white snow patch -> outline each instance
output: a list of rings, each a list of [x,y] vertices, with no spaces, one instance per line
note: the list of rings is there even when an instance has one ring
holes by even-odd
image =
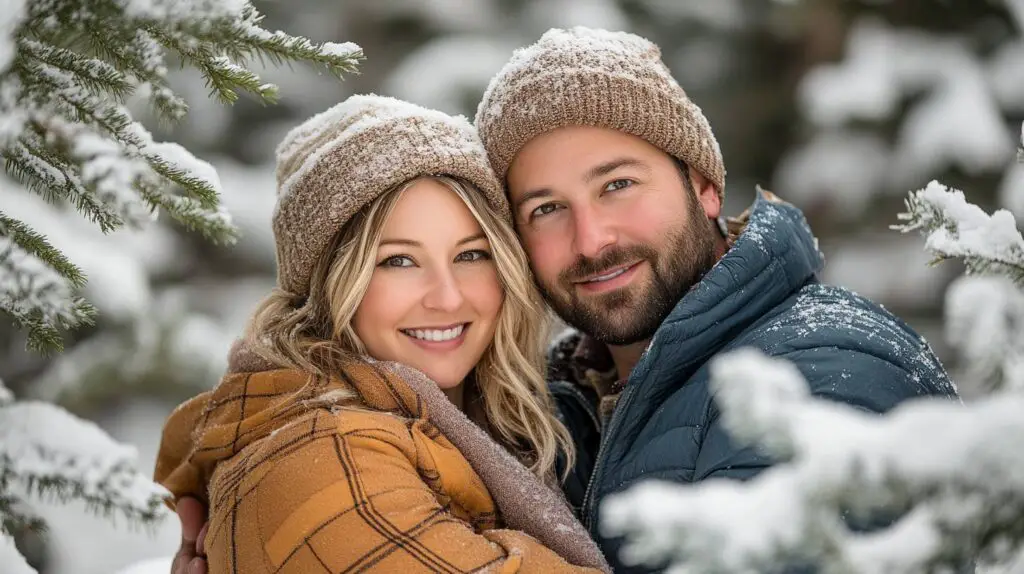
[[[15,76],[10,76],[0,83],[0,147],[4,147],[14,142],[22,133],[28,114],[24,108],[18,105],[18,100],[21,90],[20,84]]]
[[[6,534],[0,533],[0,562],[4,567],[5,574],[37,574],[37,571],[29,566],[16,547],[13,538]]]
[[[885,183],[885,172],[890,160],[890,151],[885,141],[874,135],[838,129],[828,129],[816,135],[811,141],[788,152],[782,159],[774,177],[774,188],[784,190],[786,200],[804,206],[822,202],[832,206],[830,213],[838,217],[849,218],[859,217]]]
[[[325,42],[320,47],[320,52],[326,55],[336,57],[349,57],[361,51],[361,47],[359,45],[352,42],[337,43],[331,42]]]
[[[122,520],[112,521],[89,512],[81,503],[57,504],[41,501],[33,501],[33,508],[47,523],[49,528],[48,539],[52,541],[48,571],[57,574],[110,574],[142,561],[156,569],[163,559],[164,569],[158,571],[162,574],[170,573],[170,561],[180,542],[180,524],[177,518],[168,512],[167,516],[151,527],[141,528],[130,527]],[[112,418],[100,421],[106,431],[117,441],[133,445],[138,451],[138,467],[147,472],[154,468],[157,453],[161,438],[162,425],[174,405],[158,401],[134,400],[112,414]]]
[[[219,158],[214,161],[223,186],[221,204],[231,214],[233,222],[240,231],[240,241],[230,249],[233,253],[266,269],[271,275],[275,267],[276,250],[272,227],[272,218],[277,199],[273,164],[246,166],[226,158]]]
[[[146,476],[136,472],[137,452],[135,448],[117,443],[94,423],[77,418],[61,408],[46,402],[22,401],[0,408],[0,457],[6,469],[23,480],[27,477],[58,477],[80,485],[83,496],[115,500],[118,505],[139,509],[149,509],[153,501],[168,495],[167,491]]]
[[[1024,163],[1013,162],[1005,172],[999,185],[997,195],[1001,206],[1009,210],[1018,218],[1024,218]]]
[[[989,87],[990,76],[961,40],[953,37],[935,37],[916,30],[896,30],[873,18],[863,18],[854,25],[847,42],[847,58],[838,64],[817,67],[805,76],[799,88],[799,97],[811,121],[820,126],[839,126],[855,120],[878,122],[890,118],[906,98],[923,91],[926,95],[923,101],[913,106],[902,125],[888,171],[895,186],[904,187],[951,165],[972,174],[1000,169],[1014,152],[1012,138],[1003,124],[996,100]]]
[[[4,73],[16,54],[16,39],[14,35],[25,16],[26,0],[0,0],[0,73]]]
[[[1024,111],[1024,41],[1020,40],[1012,42],[1008,42],[1000,46],[987,65],[986,74],[993,95],[1003,109],[1012,112]]]
[[[494,38],[471,35],[451,35],[432,40],[408,54],[392,71],[383,86],[383,91],[395,97],[449,113],[454,114],[465,108],[466,102],[475,100],[502,65],[515,45]]]
[[[171,571],[173,556],[148,559],[130,565],[116,572],[116,574],[166,574]]]
[[[209,163],[199,159],[179,144],[171,142],[154,142],[152,136],[139,122],[131,124],[130,133],[144,143],[141,151],[154,155],[183,171],[187,172],[190,176],[202,181],[219,194],[222,194],[222,186],[216,171]]]
[[[957,270],[951,266],[931,266],[927,264],[933,259],[921,247],[920,240],[912,236],[894,236],[890,233],[880,232],[845,236],[841,242],[823,245],[823,250],[830,255],[821,278],[827,283],[846,287],[869,299],[876,301],[885,301],[887,306],[907,310],[924,311],[938,308],[941,304],[944,290]],[[878,270],[900,269],[900,273],[885,273]]]
[[[944,227],[937,229],[928,236],[926,246],[930,251],[946,254],[953,257],[974,256],[1001,261],[1018,261],[1024,251],[1024,240],[1018,230],[1014,216],[1007,210],[1000,209],[990,216],[975,205],[967,202],[962,191],[949,188],[933,180],[918,196],[956,224],[955,231]]]
[[[979,388],[973,390],[990,392],[997,384],[1012,389],[1024,390],[1024,293],[1008,278],[997,276],[970,276],[960,278],[950,286],[946,296],[946,337],[966,363],[966,379],[974,381]]]
[[[1014,152],[1014,137],[1007,128],[997,107],[982,80],[980,72],[975,65],[960,60],[961,70],[949,72],[957,78],[946,82],[909,111],[901,127],[892,161],[894,166],[905,166],[905,169],[893,170],[896,184],[910,184],[932,173],[937,173],[947,166],[956,166],[971,175],[1000,170],[1012,159]],[[957,60],[951,60],[946,63],[951,68],[957,67]]]

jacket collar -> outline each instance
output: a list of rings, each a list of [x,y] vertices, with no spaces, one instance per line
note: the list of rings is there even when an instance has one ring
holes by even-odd
[[[656,332],[648,349],[630,375],[630,385],[640,383],[658,366],[658,371],[675,373],[692,365],[702,363],[747,327],[765,315],[810,280],[824,266],[824,259],[802,212],[797,208],[758,188],[746,228],[726,253],[695,287],[685,294]],[[669,346],[675,349],[685,349],[685,356],[659,360],[660,353]]]

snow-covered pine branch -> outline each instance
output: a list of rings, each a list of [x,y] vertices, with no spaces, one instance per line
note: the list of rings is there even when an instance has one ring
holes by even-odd
[[[902,232],[919,231],[926,235],[926,248],[939,261],[951,258],[957,258],[963,260],[968,275],[987,274],[1007,277],[1019,286],[1024,286],[1024,240],[1017,229],[1013,214],[1001,208],[990,216],[974,204],[967,202],[962,191],[949,188],[933,180],[923,189],[911,193],[906,201],[907,212],[899,214],[899,220],[906,222],[893,228]]]
[[[18,323],[28,328],[29,339],[50,347],[60,345],[54,327],[65,328],[90,322],[94,313],[93,308],[74,294],[74,290],[81,287],[85,281],[80,271],[40,236],[23,224],[0,213],[0,301],[10,301],[3,309],[13,315]]]
[[[626,534],[630,540],[624,551],[634,561],[672,560],[674,572],[734,573],[771,570],[785,564],[818,563],[829,573],[921,573],[959,567],[976,558],[995,563],[1008,560],[1024,542],[1024,455],[1018,444],[1024,433],[1024,394],[989,397],[966,406],[939,399],[907,403],[886,416],[865,413],[851,407],[811,397],[803,377],[792,364],[745,349],[716,359],[712,367],[722,413],[736,440],[758,445],[785,461],[748,482],[712,481],[690,488],[651,482],[609,500],[603,508],[603,522],[611,533]],[[865,534],[850,530],[843,517],[875,517],[903,515],[890,527]]]
[[[41,402],[14,402],[11,394],[0,380],[0,555],[2,564],[13,567],[20,558],[13,546],[12,536],[23,529],[41,529],[46,525],[31,513],[28,497],[52,498],[60,501],[81,500],[92,510],[111,517],[120,516],[134,523],[150,524],[166,511],[161,501],[168,493],[137,470],[135,448],[119,445],[95,424],[77,418],[55,405]]]
[[[964,260],[967,276],[957,279],[946,294],[946,337],[964,361],[964,377],[978,390],[990,392],[1000,388],[1024,389],[1024,253],[1024,240],[1018,230],[1013,213],[1000,209],[990,216],[966,200],[962,191],[949,188],[933,181],[926,187],[910,194],[906,202],[907,212],[898,215],[905,223],[893,227],[904,232],[919,231],[926,236],[926,249],[939,261],[951,258]]]
[[[263,81],[245,65],[253,59],[278,63],[301,61],[317,65],[337,76],[354,71],[362,53],[355,44],[313,43],[307,39],[261,28],[261,16],[247,0],[7,0],[0,16],[0,150],[6,174],[52,202],[68,203],[106,232],[125,226],[143,226],[161,212],[216,242],[232,242],[237,234],[226,212],[219,207],[220,183],[213,168],[175,144],[154,142],[148,131],[135,121],[125,104],[129,97],[144,96],[163,121],[179,121],[189,107],[167,84],[170,57],[199,70],[215,98],[228,103],[236,101],[240,92],[249,92],[265,103],[276,101],[278,87]],[[37,350],[60,349],[60,331],[86,323],[95,311],[88,303],[74,297],[83,280],[80,272],[53,249],[39,249],[46,242],[9,216],[0,213],[0,309],[29,331],[29,346]]]
[[[9,393],[0,407],[0,482],[7,497],[17,498],[11,491],[50,497],[63,501],[82,500],[91,509],[110,516],[119,515],[135,523],[151,523],[163,510],[162,501],[167,491],[136,470],[136,452],[134,448],[118,444],[95,424],[78,418],[50,403],[28,401],[14,402]],[[3,531],[12,533],[10,526],[19,527],[19,520],[7,513],[1,504]]]
[[[276,101],[277,88],[246,67],[254,59],[276,63],[303,61],[319,66],[336,76],[353,71],[362,54],[355,44],[318,43],[261,28],[262,16],[245,0],[0,0],[0,151],[6,175],[53,204],[73,209],[105,232],[148,225],[160,212],[216,242],[233,242],[237,231],[220,203],[221,187],[216,171],[177,144],[158,142],[129,112],[128,99],[147,101],[165,123],[182,119],[189,104],[169,87],[168,66],[178,62],[200,70],[214,98],[230,104],[246,91],[264,103]],[[0,564],[29,571],[11,538],[25,528],[40,529],[46,525],[33,513],[33,502],[41,497],[62,502],[78,500],[102,515],[148,525],[166,512],[161,501],[166,492],[137,470],[135,449],[119,445],[96,426],[46,402],[16,402],[0,384]],[[0,207],[0,310],[28,331],[29,347],[36,350],[61,349],[61,332],[90,322],[97,311],[79,294],[87,279],[77,264],[16,215]]]

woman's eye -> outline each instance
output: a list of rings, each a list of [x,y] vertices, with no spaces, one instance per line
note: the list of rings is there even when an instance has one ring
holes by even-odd
[[[391,256],[383,260],[379,265],[381,267],[410,267],[415,266],[415,262],[410,257],[402,255],[394,255],[396,256]]]
[[[628,179],[618,179],[610,182],[605,186],[605,191],[615,191],[631,186],[634,182]]]
[[[558,205],[554,203],[546,203],[539,206],[532,211],[529,216],[530,220],[546,215],[550,214],[558,209]]]
[[[455,260],[457,262],[471,262],[491,259],[491,254],[484,250],[471,250],[460,253]]]

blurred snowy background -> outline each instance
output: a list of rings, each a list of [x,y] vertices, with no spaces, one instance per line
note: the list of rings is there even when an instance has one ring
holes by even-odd
[[[89,280],[86,295],[100,310],[97,326],[70,334],[66,353],[47,359],[25,351],[24,334],[0,322],[0,376],[20,397],[54,400],[139,449],[144,468],[152,468],[161,425],[173,405],[218,381],[231,340],[239,333],[253,305],[274,282],[274,252],[269,222],[274,202],[273,149],[288,128],[355,92],[377,92],[471,117],[483,88],[516,47],[532,42],[551,26],[585,25],[632,31],[657,42],[678,80],[708,116],[722,146],[728,170],[727,212],[738,213],[751,201],[758,182],[805,209],[828,260],[824,278],[880,301],[922,331],[953,368],[940,325],[945,286],[960,272],[953,264],[929,269],[920,238],[889,231],[907,193],[935,178],[967,192],[967,198],[988,211],[1002,206],[1024,216],[1024,169],[1014,162],[1024,111],[1024,1],[950,0],[410,0],[291,0],[252,2],[267,16],[266,27],[325,41],[356,41],[367,55],[360,74],[340,82],[304,67],[261,71],[281,88],[282,104],[266,108],[245,97],[231,109],[209,99],[197,73],[180,72],[173,86],[194,105],[186,121],[169,133],[150,121],[156,139],[175,140],[217,167],[225,193],[223,202],[244,234],[236,247],[218,248],[165,222],[142,233],[120,232],[106,237],[76,212],[60,210],[0,178],[3,211],[35,228],[84,269]],[[171,555],[178,545],[178,526],[173,517],[152,533],[94,518],[75,506],[40,509],[52,527],[49,538],[18,541],[42,574],[108,574],[141,559]]]

